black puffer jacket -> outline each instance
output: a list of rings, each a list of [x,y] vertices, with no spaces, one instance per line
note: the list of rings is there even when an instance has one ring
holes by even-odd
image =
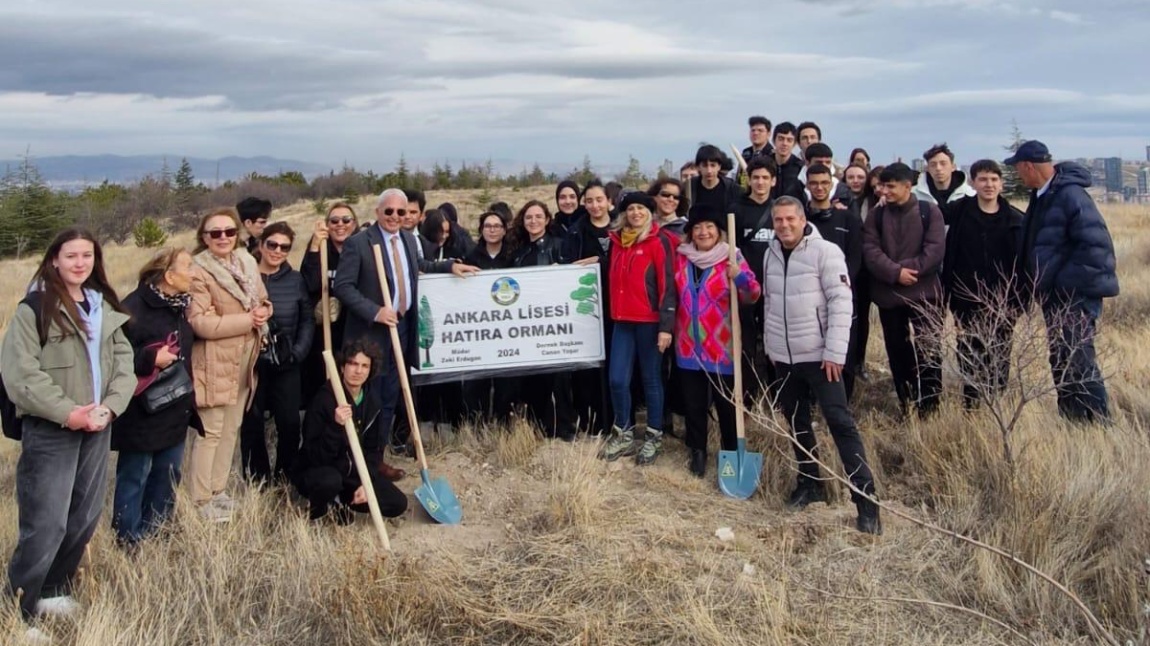
[[[1049,189],[1039,198],[1036,191],[1032,192],[1027,214],[1021,258],[1028,276],[1037,278],[1037,290],[1043,295],[1054,293],[1078,298],[1097,299],[1117,296],[1119,292],[1114,246],[1105,221],[1094,202],[1085,189],[1091,185],[1090,171],[1075,162],[1064,162],[1055,166],[1056,171]]]
[[[292,355],[293,363],[300,363],[307,356],[315,333],[314,306],[308,295],[307,288],[301,274],[290,267],[289,263],[284,262],[274,274],[261,274],[273,307],[273,319],[280,334],[284,334],[292,339]]]
[[[190,358],[194,334],[183,309],[172,308],[146,284],[141,283],[122,303],[132,317],[124,331],[133,348],[135,374],[141,378],[153,373],[157,348],[145,349],[148,345],[165,341],[174,333],[178,341],[181,361],[190,375],[192,370]],[[112,423],[111,449],[116,451],[155,452],[172,447],[185,440],[188,427],[193,424],[194,406],[194,393],[154,414],[148,415],[142,407],[138,397],[133,397],[124,413]]]

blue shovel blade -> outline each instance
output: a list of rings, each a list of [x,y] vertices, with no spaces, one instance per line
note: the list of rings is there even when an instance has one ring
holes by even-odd
[[[718,457],[719,488],[727,496],[742,500],[749,498],[757,488],[759,481],[763,463],[762,453],[746,452],[745,447],[745,440],[739,440],[739,448],[735,451],[720,451]]]
[[[431,480],[427,470],[421,470],[421,476],[422,484],[414,492],[417,499],[430,516],[436,521],[443,524],[459,524],[462,519],[462,510],[458,500],[446,479],[442,477]]]

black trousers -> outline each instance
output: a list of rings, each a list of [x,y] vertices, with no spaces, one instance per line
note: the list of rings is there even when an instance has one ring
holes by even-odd
[[[1097,360],[1094,341],[1097,331],[1097,321],[1101,308],[1100,300],[1069,303],[1062,303],[1052,297],[1042,304],[1046,323],[1050,363],[1057,394],[1059,414],[1072,422],[1106,423],[1110,421],[1108,393]]]
[[[826,420],[848,478],[855,487],[867,494],[874,493],[874,482],[860,434],[849,410],[843,382],[830,382],[819,362],[791,364],[777,362],[775,366],[779,377],[779,407],[790,423],[792,432],[798,444],[794,449],[799,468],[798,483],[800,487],[818,485],[821,470],[807,454],[817,457],[817,441],[812,428],[810,395],[817,401]],[[857,503],[862,500],[852,491],[852,500]]]
[[[508,419],[512,406],[513,392],[516,386],[516,378],[482,378],[480,379],[468,379],[462,383],[463,416],[472,421],[492,420],[502,424]]]
[[[692,449],[705,451],[707,447],[709,412],[713,404],[716,411],[719,423],[721,450],[736,450],[736,411],[732,398],[734,394],[734,375],[722,375],[699,370],[690,370],[678,369],[678,376],[686,425],[685,444]]]
[[[334,467],[325,466],[306,469],[298,478],[297,485],[300,495],[308,499],[310,506],[309,516],[313,519],[318,519],[326,514],[331,504],[337,502],[348,506],[354,511],[361,513],[369,513],[369,507],[366,503],[351,505],[355,491],[361,486],[357,473],[344,474]],[[408,497],[391,482],[384,479],[373,466],[369,465],[373,487],[382,515],[386,517],[397,517],[406,511],[408,504]]]
[[[527,418],[531,423],[540,427],[546,437],[573,437],[576,432],[576,420],[571,405],[571,388],[570,373],[559,372],[518,378],[518,394],[517,399],[526,405]]]
[[[958,328],[957,353],[958,366],[963,378],[963,405],[968,409],[976,407],[983,398],[1000,393],[1005,389],[1009,378],[1013,322],[1001,321],[992,321],[972,310],[954,307],[952,311]]]
[[[897,395],[904,412],[910,403],[916,406],[920,417],[932,414],[938,407],[942,389],[941,366],[942,357],[938,344],[937,317],[926,316],[909,305],[891,308],[880,308],[879,312],[889,364]],[[915,338],[912,342],[912,329]]]
[[[398,366],[395,360],[389,332],[385,340],[389,347],[384,351],[388,358],[383,368],[375,378],[374,392],[379,393],[381,407],[380,421],[385,432],[385,441],[397,445],[406,443],[410,435],[410,430],[399,378]],[[397,327],[400,340],[400,346],[406,348],[409,334],[416,334],[416,317],[409,314],[400,318]],[[409,377],[411,361],[418,357],[404,357],[405,368]],[[413,403],[418,407],[418,389],[412,387]]]
[[[291,473],[300,449],[301,441],[299,410],[299,400],[301,396],[301,368],[296,365],[281,368],[262,363],[258,366],[259,379],[251,407],[245,414],[241,425],[240,444],[242,465],[247,479],[257,482],[265,482],[272,478],[285,479],[287,474]],[[270,411],[276,426],[277,434],[274,470],[270,461],[265,436],[264,413]]]

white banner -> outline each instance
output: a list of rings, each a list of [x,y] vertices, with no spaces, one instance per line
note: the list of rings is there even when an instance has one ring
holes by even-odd
[[[484,271],[465,279],[446,274],[426,274],[419,277],[419,360],[411,367],[426,375],[598,362],[605,360],[603,335],[599,265],[588,266],[564,265]]]

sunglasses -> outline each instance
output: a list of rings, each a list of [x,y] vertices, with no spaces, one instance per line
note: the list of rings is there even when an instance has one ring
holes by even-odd
[[[660,192],[657,196],[668,199],[673,199],[677,201],[681,199],[681,196],[678,194],[674,194],[666,192]]]
[[[233,238],[237,235],[238,231],[236,228],[228,228],[224,229],[215,229],[204,232],[213,239],[219,239],[223,237]]]
[[[328,219],[328,223],[334,225],[346,225],[351,223],[355,220],[349,216],[347,217],[332,217]]]
[[[291,252],[292,244],[290,243],[279,243],[272,241],[265,241],[264,246],[268,249],[272,251],[281,251],[285,253]]]
[[[388,216],[396,215],[401,216],[405,215],[407,209],[401,208],[383,208],[382,211],[383,215]]]

